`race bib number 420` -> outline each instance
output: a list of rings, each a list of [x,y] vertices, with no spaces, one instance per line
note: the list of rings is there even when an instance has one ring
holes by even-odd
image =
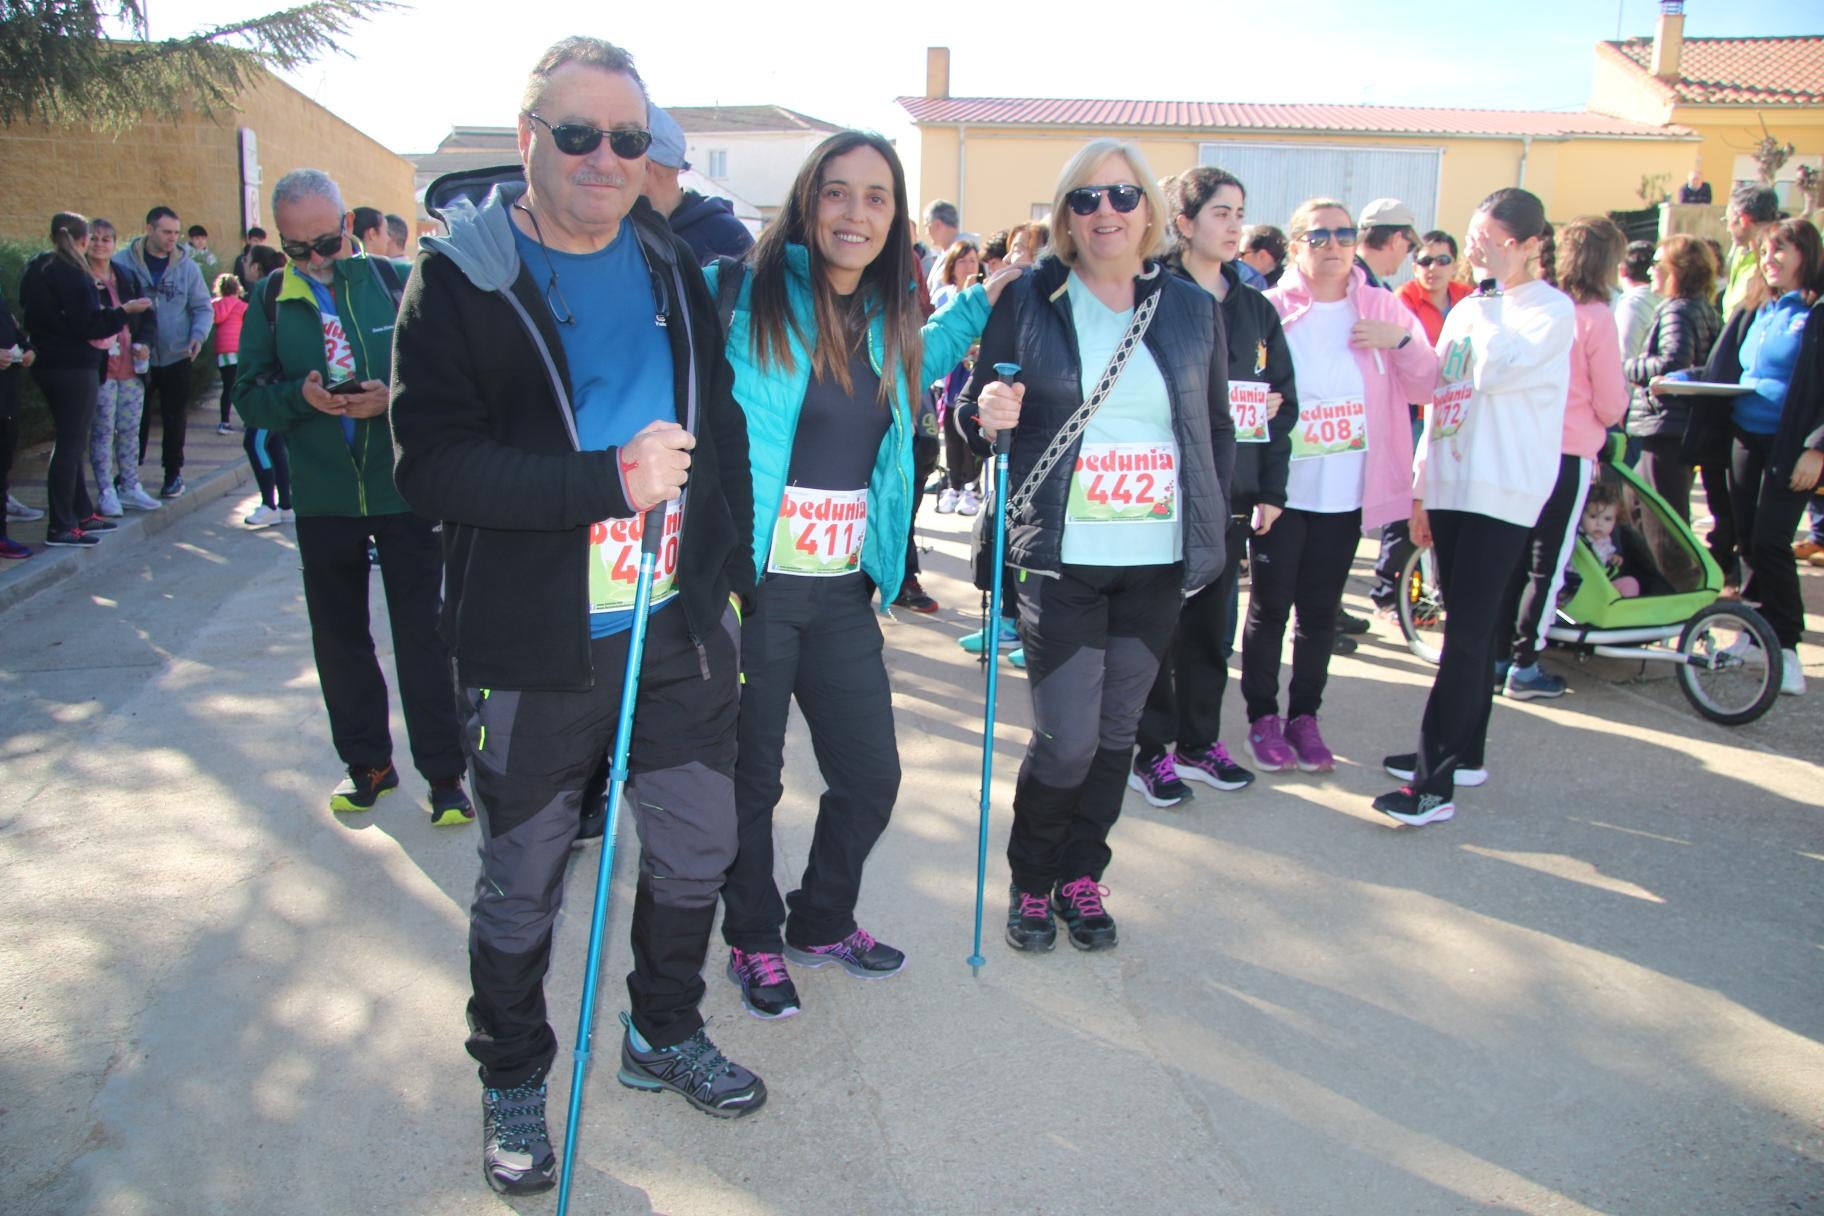
[[[767,566],[768,572],[809,577],[836,577],[858,570],[867,521],[867,488],[844,492],[787,486],[784,492]]]
[[[1178,519],[1178,453],[1174,443],[1087,443],[1082,443],[1069,486],[1067,521],[1074,523],[1171,523]]]
[[[1473,388],[1470,381],[1459,381],[1443,385],[1436,393],[1430,408],[1430,438],[1434,441],[1444,440],[1456,435],[1461,429],[1466,419]]]
[[[590,612],[631,611],[634,606],[644,528],[644,515],[628,519],[612,519],[591,524],[590,531],[588,596]],[[682,514],[674,506],[666,512],[662,543],[657,556],[651,601],[653,607],[675,595]]]
[[[1267,383],[1252,381],[1231,381],[1229,385],[1229,404],[1234,427],[1234,440],[1238,443],[1267,443],[1269,438],[1268,431],[1267,396],[1271,390]]]
[[[1291,459],[1300,460],[1354,453],[1365,453],[1368,449],[1365,400],[1359,398],[1330,398],[1301,403],[1299,417],[1293,430]]]

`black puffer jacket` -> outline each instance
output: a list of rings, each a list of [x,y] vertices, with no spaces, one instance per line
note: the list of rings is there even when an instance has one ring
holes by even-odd
[[[1284,508],[1290,457],[1290,437],[1299,413],[1293,365],[1278,312],[1261,292],[1242,283],[1232,262],[1221,268],[1229,289],[1220,306],[1226,336],[1229,380],[1263,382],[1284,398],[1279,411],[1269,423],[1267,443],[1236,443],[1230,509],[1236,514],[1245,514],[1258,502]],[[1188,274],[1179,266],[1176,271],[1188,280]]]
[[[1624,375],[1633,389],[1625,420],[1626,433],[1644,438],[1659,435],[1682,436],[1686,428],[1691,398],[1671,393],[1655,398],[1647,393],[1645,387],[1651,379],[1677,371],[1704,367],[1723,325],[1715,307],[1707,298],[1675,297],[1661,301],[1641,354],[1624,362]]]
[[[1185,592],[1193,592],[1211,583],[1223,569],[1235,453],[1227,390],[1228,351],[1220,311],[1210,293],[1154,263],[1136,281],[1136,307],[1153,292],[1164,293],[1143,340],[1170,392],[1173,428],[1181,459]],[[984,456],[992,451],[979,431],[977,398],[997,362],[1018,362],[1026,389],[1009,459],[1009,492],[1016,492],[1052,438],[1083,401],[1081,361],[1066,286],[1070,268],[1052,255],[1003,291],[983,333],[975,371],[961,396],[956,420],[964,436]],[[1056,463],[1024,511],[1008,521],[1007,552],[1010,565],[1042,574],[1059,573],[1069,481],[1078,451],[1074,448]]]

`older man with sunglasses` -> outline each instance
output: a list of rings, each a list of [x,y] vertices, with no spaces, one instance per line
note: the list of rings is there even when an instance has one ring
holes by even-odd
[[[638,825],[642,854],[632,916],[633,961],[618,1080],[632,1088],[675,1091],[704,1113],[731,1118],[758,1110],[767,1096],[759,1077],[723,1057],[704,1033],[702,970],[722,879],[737,854],[735,787],[739,606],[755,589],[745,416],[734,400],[718,317],[692,252],[641,195],[651,137],[647,94],[628,53],[594,38],[571,37],[551,47],[533,70],[521,103],[517,137],[526,180],[495,183],[478,206],[466,199],[441,208],[450,236],[425,240],[399,322],[394,412],[401,488],[415,507],[444,521],[449,599],[444,625],[455,652],[483,842],[470,934],[469,1048],[483,1079],[484,1179],[499,1192],[522,1195],[553,1186],[557,1169],[545,1116],[545,1080],[557,1051],[543,992],[568,856],[582,829],[586,784],[613,742],[628,659],[642,516],[661,507],[665,533],[638,687],[627,799]]]
[[[394,645],[395,667],[415,766],[428,782],[433,825],[472,823],[473,811],[460,783],[464,765],[447,649],[436,633],[443,564],[433,523],[412,513],[393,483],[393,447],[387,420],[392,335],[405,272],[396,264],[361,254],[343,232],[345,212],[338,185],[320,170],[298,169],[283,176],[273,190],[273,213],[290,265],[257,285],[245,317],[234,401],[247,424],[285,435],[292,470],[297,539],[317,670],[337,751],[348,775],[329,797],[332,812],[365,813],[400,783],[393,763],[387,687],[370,632],[370,544],[378,551]]]

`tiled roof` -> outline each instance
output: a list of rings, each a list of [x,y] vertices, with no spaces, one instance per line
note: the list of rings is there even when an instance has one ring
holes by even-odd
[[[1683,41],[1679,64],[1681,75],[1675,80],[1658,82],[1684,104],[1824,105],[1824,35],[1748,38],[1688,38]],[[1636,38],[1599,44],[1650,77],[1653,38]]]
[[[752,106],[712,106],[708,107],[666,106],[667,111],[687,134],[784,132],[831,133],[838,131],[840,127],[778,105],[756,105]]]
[[[1663,127],[1589,112],[1514,111],[1353,105],[1229,103],[1076,99],[899,97],[898,102],[916,123],[1033,126],[1148,127],[1202,130],[1333,132],[1402,135],[1536,136],[1598,135],[1660,138],[1689,135],[1683,128]]]

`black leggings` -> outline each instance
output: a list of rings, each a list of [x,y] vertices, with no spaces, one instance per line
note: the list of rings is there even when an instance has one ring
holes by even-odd
[[[48,403],[54,426],[54,439],[48,474],[48,534],[68,533],[94,513],[94,504],[86,485],[83,470],[87,462],[92,429],[100,387],[99,368],[75,369],[35,369],[33,373]]]
[[[1337,611],[1361,533],[1361,512],[1321,513],[1287,508],[1266,534],[1253,537],[1250,546],[1250,601],[1243,642],[1242,689],[1249,723],[1278,713],[1280,656],[1288,617],[1295,606],[1297,618],[1287,716],[1315,715],[1320,707],[1335,635]]]
[[[958,491],[975,484],[983,471],[985,463],[969,446],[953,423],[944,427],[945,460],[948,487]]]
[[[1234,632],[1236,586],[1250,531],[1246,517],[1233,517],[1226,536],[1227,564],[1216,580],[1185,601],[1171,645],[1157,675],[1142,712],[1137,739],[1140,753],[1149,758],[1163,753],[1170,742],[1183,754],[1210,746],[1219,740],[1221,706],[1228,682],[1227,658]]]
[[[291,483],[287,444],[282,434],[261,428],[247,428],[244,432],[243,445],[261,492],[262,504],[284,510],[292,510]]]
[[[17,444],[18,423],[16,415],[9,413],[0,413],[0,500],[8,495],[8,480]],[[0,510],[0,539],[7,538],[5,514]],[[0,372],[0,376],[6,376],[8,372]]]
[[[232,363],[220,366],[221,389],[219,402],[220,424],[225,426],[229,423],[232,405],[232,395],[238,372],[238,365]]]
[[[1570,561],[1590,483],[1591,460],[1566,453],[1561,456],[1557,482],[1526,542],[1525,550],[1509,584],[1502,620],[1512,622],[1511,659],[1516,667],[1532,666],[1545,643],[1544,632],[1555,619],[1558,593],[1563,584],[1565,568]]]

